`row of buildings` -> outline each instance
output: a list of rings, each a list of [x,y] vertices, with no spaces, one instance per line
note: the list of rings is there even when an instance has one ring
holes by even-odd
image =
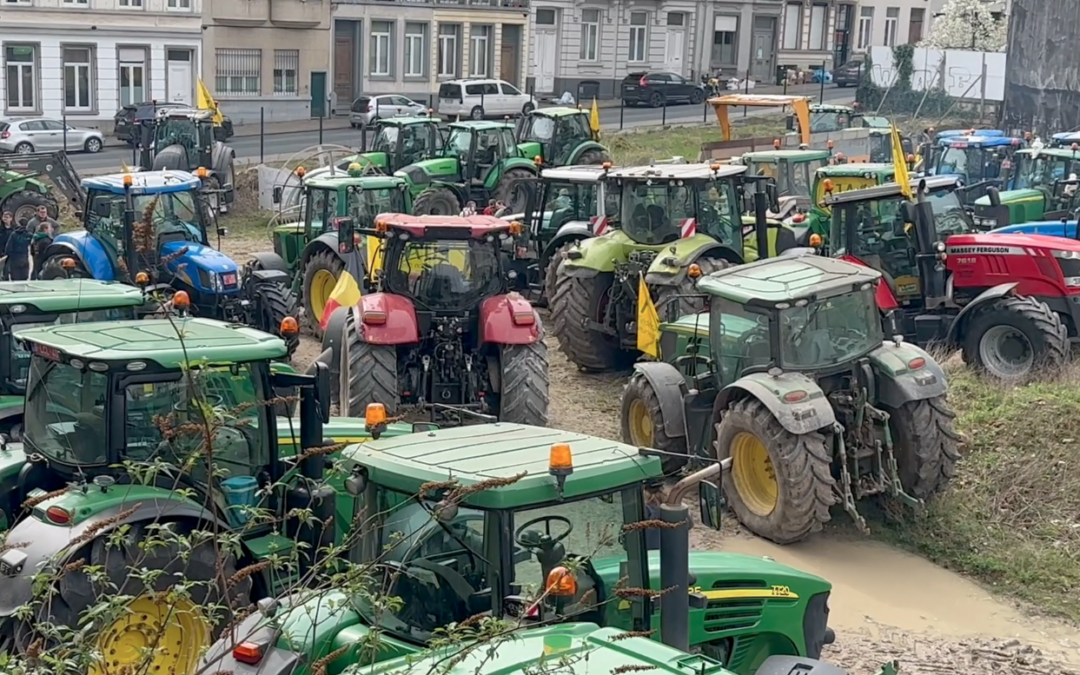
[[[944,0],[0,0],[0,42],[4,66],[0,73],[5,116],[62,115],[81,123],[105,125],[122,105],[151,100],[194,102],[196,81],[201,77],[237,124],[257,120],[262,109],[270,122],[345,113],[358,95],[396,93],[427,101],[443,81],[463,77],[497,77],[544,97],[587,90],[614,97],[620,81],[631,72],[666,69],[695,79],[705,72],[772,82],[780,69],[831,67],[872,46],[902,44],[921,40]]]

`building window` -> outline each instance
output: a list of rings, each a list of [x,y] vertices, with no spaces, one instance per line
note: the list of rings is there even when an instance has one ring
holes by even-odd
[[[146,50],[141,48],[119,48],[118,53],[120,93],[120,106],[133,105],[147,101],[146,90]]]
[[[479,77],[486,77],[490,76],[491,51],[490,47],[492,30],[491,26],[473,24],[470,30],[470,76]]]
[[[299,50],[274,50],[274,62],[273,83],[275,96],[297,96],[298,90]]]
[[[215,53],[216,61],[216,96],[256,96],[261,94],[261,49],[217,49]]]
[[[922,40],[925,11],[923,8],[912,8],[909,21],[908,44],[916,44]]]
[[[93,74],[93,53],[89,47],[64,47],[62,51],[64,78],[64,111],[87,112],[93,109],[94,98],[92,94]]]
[[[4,5],[23,5],[28,6],[32,4],[32,0],[4,0]]]
[[[809,45],[809,50],[822,51],[827,49],[827,37],[826,33],[827,21],[827,6],[823,4],[815,4],[811,6],[810,22]]]
[[[800,43],[801,19],[803,7],[802,3],[789,3],[785,6],[784,13],[783,36],[782,49],[789,50],[798,50]]]
[[[580,59],[584,61],[598,61],[598,56],[599,35],[600,29],[600,15],[601,11],[598,9],[583,9],[582,14]]]
[[[871,44],[873,27],[873,19],[874,7],[860,7],[860,15],[858,29],[857,49],[861,50],[865,50],[869,48]]]
[[[391,75],[391,58],[392,52],[391,43],[393,23],[388,21],[373,21],[371,25],[370,44],[370,75],[375,76],[387,77]]]
[[[81,6],[88,6],[88,0],[64,0],[64,5]]]
[[[6,80],[6,109],[11,112],[32,111],[37,109],[36,87],[37,81],[37,52],[36,47],[28,45],[5,45],[4,53]]]
[[[461,24],[439,24],[438,48],[438,75],[442,77],[456,77],[459,72],[459,67]]]
[[[648,34],[648,12],[631,12],[630,18],[629,53],[628,61],[633,62],[645,62],[648,54],[647,44]]]
[[[898,7],[891,7],[886,10],[884,41],[884,46],[891,47],[896,46],[899,16],[900,11]]]
[[[174,11],[191,11],[192,8],[191,4],[191,0],[167,0],[167,9]]]
[[[542,25],[555,26],[557,22],[556,10],[552,9],[536,9],[536,25]]]
[[[141,9],[143,6],[143,0],[119,0],[119,6],[122,8],[137,8]]]
[[[667,22],[667,26],[671,27],[672,26],[680,27],[685,25],[685,13],[669,12],[666,18]]]
[[[737,40],[738,18],[733,16],[715,16],[714,21],[714,30],[712,46],[711,64],[714,68],[723,65],[737,65]]]
[[[428,60],[427,37],[428,25],[421,23],[407,23],[405,29],[405,43],[404,47],[405,77],[425,77],[425,65]]]

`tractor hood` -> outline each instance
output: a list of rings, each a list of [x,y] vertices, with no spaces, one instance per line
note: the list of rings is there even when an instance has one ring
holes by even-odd
[[[210,294],[238,293],[240,281],[239,267],[233,260],[223,253],[203,244],[181,241],[174,241],[163,244],[160,249],[160,257],[168,260],[166,267],[169,272],[197,291]]]
[[[964,234],[949,236],[946,241],[948,256],[969,254],[1028,255],[1025,249],[1044,249],[1074,252],[1080,255],[1080,241],[1060,237],[1035,234],[997,234],[992,232],[984,234]]]
[[[1043,192],[1037,189],[1019,189],[1015,190],[1000,191],[1000,199],[1002,204],[1016,203],[1031,200],[1041,200],[1045,198]],[[991,207],[989,196],[981,196],[974,202],[975,206],[982,207]]]
[[[395,176],[405,179],[413,186],[419,186],[426,185],[434,179],[443,178],[450,178],[456,176],[459,170],[459,164],[457,158],[445,157],[425,160],[408,165],[395,172]]]

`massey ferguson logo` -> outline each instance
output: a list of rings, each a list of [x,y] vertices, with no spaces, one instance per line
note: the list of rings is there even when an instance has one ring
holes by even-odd
[[[1023,250],[1019,248],[1002,246],[954,246],[947,249],[947,253],[951,255],[982,254],[1015,255],[1023,255]]]

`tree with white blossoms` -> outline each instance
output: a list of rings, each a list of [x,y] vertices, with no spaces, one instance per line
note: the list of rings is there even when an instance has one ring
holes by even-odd
[[[988,4],[983,0],[947,0],[941,14],[935,16],[927,39],[920,43],[919,47],[935,49],[952,49],[995,52],[1005,51],[1007,42],[1007,22],[1005,18],[995,20]]]

